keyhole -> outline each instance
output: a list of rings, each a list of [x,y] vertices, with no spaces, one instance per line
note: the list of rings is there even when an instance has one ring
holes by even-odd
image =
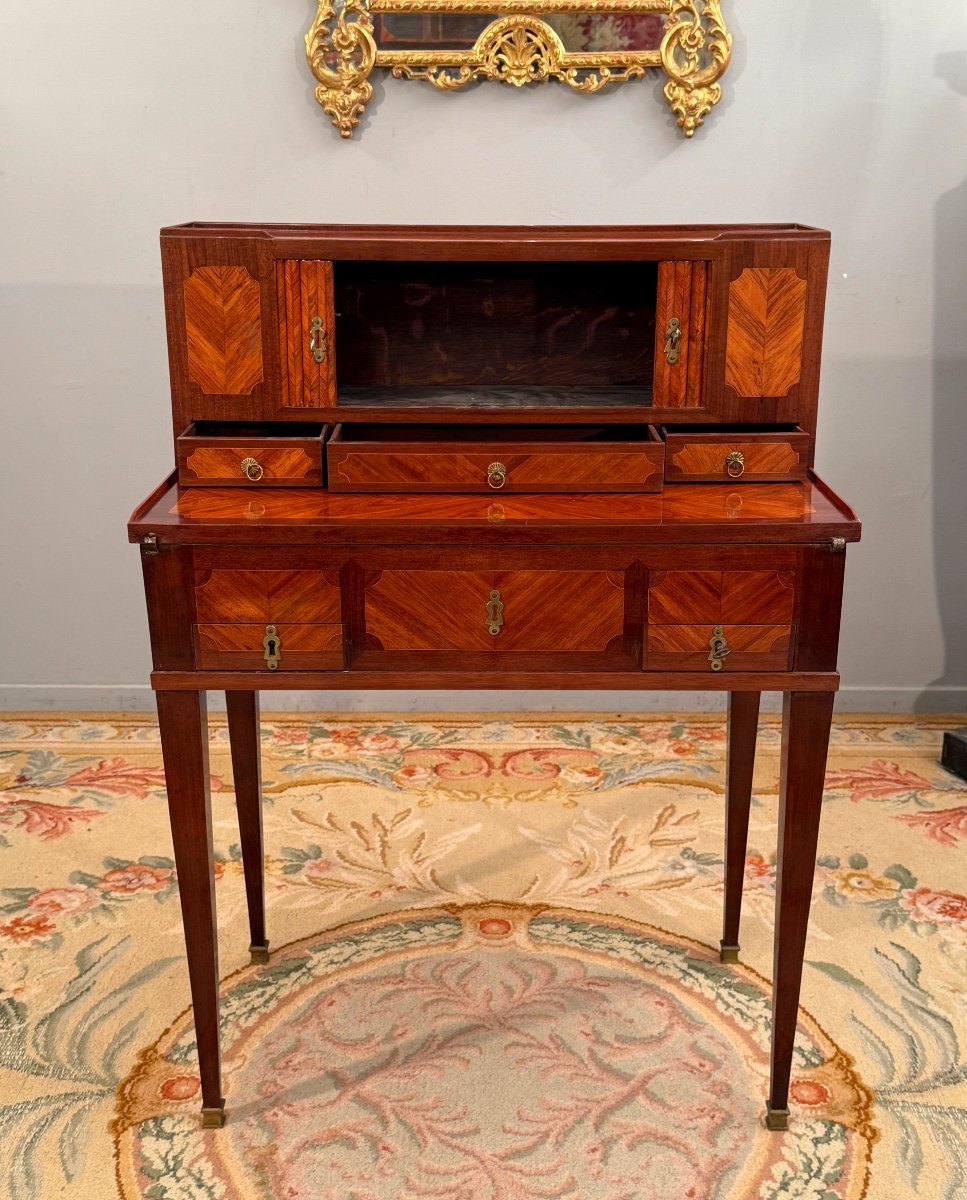
[[[268,652],[269,656],[274,657],[276,653],[276,643],[274,639],[270,638],[267,644]]]

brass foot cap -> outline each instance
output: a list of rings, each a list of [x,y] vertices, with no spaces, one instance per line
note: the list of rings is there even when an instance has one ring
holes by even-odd
[[[265,964],[269,962],[269,943],[267,942],[263,945],[250,945],[249,949],[250,953],[251,964],[256,965]]]
[[[719,955],[721,963],[739,963],[739,954],[740,948],[738,944],[730,945],[720,941],[720,948]]]
[[[220,1128],[224,1126],[226,1120],[225,1107],[225,1103],[223,1099],[217,1107],[202,1107],[201,1112],[201,1122],[203,1128]]]
[[[788,1129],[789,1113],[789,1108],[775,1109],[767,1106],[765,1118],[766,1127],[771,1131],[784,1131]]]

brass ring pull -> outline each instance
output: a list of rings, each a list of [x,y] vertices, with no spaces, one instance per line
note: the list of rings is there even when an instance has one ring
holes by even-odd
[[[733,478],[738,478],[744,473],[745,467],[744,455],[738,451],[732,451],[728,455],[725,461],[725,469],[727,474]]]
[[[667,323],[664,347],[664,354],[666,361],[669,365],[675,365],[679,359],[680,354],[682,333],[680,319],[672,316]]]
[[[724,660],[731,652],[721,626],[716,626],[713,631],[713,635],[709,642],[710,649],[709,660],[710,666],[713,671],[721,671],[724,666]]]
[[[242,473],[250,480],[257,481],[263,477],[264,472],[263,468],[256,458],[252,457],[247,457],[242,460],[240,465]]]
[[[498,635],[504,622],[503,617],[504,607],[499,590],[492,590],[489,595],[489,599],[486,608],[486,621],[489,634],[494,637]]]
[[[497,490],[503,487],[506,481],[507,469],[505,465],[499,462],[494,462],[488,467],[487,482],[491,488]]]
[[[311,318],[309,348],[315,363],[322,363],[326,355],[326,334],[322,317],[316,316]]]

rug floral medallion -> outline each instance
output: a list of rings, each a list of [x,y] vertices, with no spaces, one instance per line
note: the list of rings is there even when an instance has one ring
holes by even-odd
[[[199,1100],[190,1014],[183,1016],[142,1058],[120,1090],[117,1121],[119,1177],[124,1197],[395,1197],[484,1198],[582,1196],[636,1197],[788,1196],[789,1181],[805,1171],[823,1178],[829,1198],[862,1196],[872,1141],[871,1098],[846,1057],[805,1014],[792,1092],[796,1115],[792,1133],[776,1138],[762,1128],[760,1113],[768,1079],[769,989],[750,971],[719,967],[710,949],[637,924],[574,912],[500,904],[393,914],[289,946],[269,969],[247,970],[229,980],[224,993],[225,1070],[238,1099],[226,1129],[200,1139],[193,1120]]]
[[[272,956],[267,966],[247,966],[245,904],[224,724],[212,721],[212,788],[221,953],[224,1082],[229,1118],[223,1130],[200,1130],[198,1076],[156,727],[145,718],[7,718],[0,732],[0,1196],[144,1200],[382,1200],[425,1196],[439,1200],[898,1200],[957,1200],[967,1194],[967,789],[936,764],[943,723],[839,719],[831,748],[787,1131],[770,1135],[761,1122],[768,1075],[779,729],[770,717],[760,727],[742,931],[742,964],[721,966],[714,951],[721,918],[724,725],[720,718],[487,717],[269,718],[263,724],[267,897]]]

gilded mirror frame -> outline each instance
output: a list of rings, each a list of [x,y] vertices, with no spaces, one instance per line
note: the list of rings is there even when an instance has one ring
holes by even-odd
[[[609,85],[641,77],[651,70],[663,71],[667,79],[662,93],[685,137],[690,139],[721,96],[720,78],[729,64],[732,39],[724,23],[718,0],[352,0],[319,0],[317,14],[305,38],[307,60],[317,83],[315,97],[343,138],[350,138],[373,92],[370,76],[376,68],[389,69],[395,78],[426,80],[441,91],[453,91],[477,80],[494,80],[518,87],[554,79],[579,92],[594,93]],[[660,44],[656,49],[568,50],[547,18],[563,15],[660,14],[665,22]],[[389,15],[494,15],[471,48],[389,48],[378,45],[373,16]]]

